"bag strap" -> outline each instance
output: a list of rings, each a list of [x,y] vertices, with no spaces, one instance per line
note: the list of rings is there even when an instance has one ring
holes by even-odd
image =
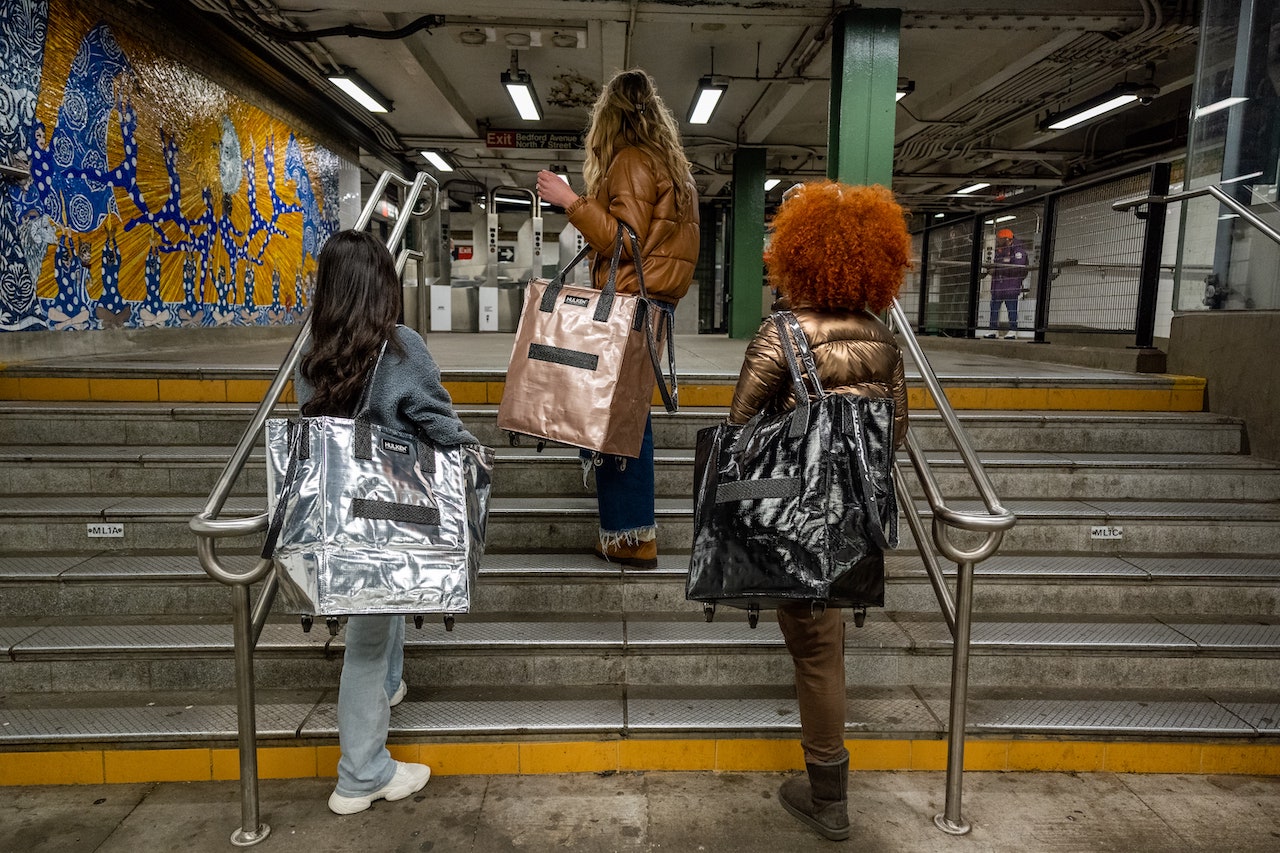
[[[267,532],[261,554],[261,559],[272,559],[284,521],[286,508],[293,491],[293,487],[297,474],[299,458],[309,458],[309,420],[301,417],[296,424],[291,423],[287,426],[291,434],[289,443],[290,447],[289,463],[277,497],[277,505]]]
[[[811,392],[820,400],[823,391],[806,337],[796,317],[789,311],[779,311],[770,316],[779,333],[780,344],[791,375],[796,404],[788,434],[792,438],[802,435],[808,428],[811,408]],[[806,376],[809,382],[806,386]]]
[[[861,490],[864,504],[867,510],[865,522],[865,529],[877,546],[884,550],[888,550],[890,546],[884,529],[880,506],[868,469],[868,443],[866,433],[866,425],[867,415],[855,416],[856,422],[851,430],[845,428],[845,433],[852,433],[856,446],[856,473]],[[851,408],[841,411],[857,411]]]
[[[674,327],[667,310],[653,307],[653,300],[648,298],[644,280],[643,266],[638,237],[629,225],[619,221],[619,249],[624,230],[629,239],[636,271],[640,301],[637,310],[643,312],[643,321],[647,346],[659,393],[666,411],[672,414],[678,410],[678,378],[675,367]],[[660,328],[665,329],[667,344],[669,386],[663,375],[658,353],[657,332],[653,318],[654,313],[659,315]],[[614,283],[619,254],[615,251],[609,282]]]
[[[357,458],[365,460],[372,460],[372,432],[369,412],[372,390],[374,386],[377,373],[389,342],[384,340],[379,351],[377,358],[365,381],[363,390],[353,418],[354,423],[353,442],[353,455]]]

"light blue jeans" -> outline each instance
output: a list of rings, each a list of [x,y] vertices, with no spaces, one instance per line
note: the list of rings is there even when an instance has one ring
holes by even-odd
[[[341,755],[338,765],[337,793],[342,796],[364,796],[384,787],[394,775],[395,764],[386,747],[390,713],[389,698],[396,690],[402,677],[405,622],[403,615],[352,615],[348,620],[345,629],[345,647],[337,710]]]

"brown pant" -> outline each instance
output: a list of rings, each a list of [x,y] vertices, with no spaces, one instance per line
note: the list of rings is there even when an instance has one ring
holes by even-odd
[[[829,764],[843,760],[847,755],[844,743],[846,711],[844,655],[844,625],[841,608],[829,608],[820,616],[814,617],[808,604],[780,606],[777,611],[777,619],[795,667],[795,681],[801,721],[801,741],[806,763]]]

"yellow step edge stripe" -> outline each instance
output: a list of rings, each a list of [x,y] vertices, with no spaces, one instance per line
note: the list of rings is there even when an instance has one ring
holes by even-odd
[[[430,764],[435,775],[520,775],[647,771],[768,772],[804,769],[799,743],[793,739],[629,740],[546,742],[405,743],[388,747],[397,760]],[[982,771],[1158,773],[1280,775],[1280,744],[1021,740],[969,740],[965,748],[965,770]],[[50,785],[237,780],[240,763],[236,749],[194,747],[170,749],[98,749],[55,751],[0,752],[0,786]],[[864,740],[847,740],[852,771],[946,770],[947,743],[942,740]],[[336,745],[258,748],[260,779],[335,778],[339,749]]]
[[[149,379],[29,377],[0,378],[0,400],[80,402],[152,402],[175,403],[206,402],[255,403],[262,399],[271,384],[268,380],[207,379]],[[1203,411],[1205,381],[1197,377],[1174,377],[1162,388],[948,387],[945,393],[953,408],[963,410]],[[443,384],[456,405],[489,405],[501,402],[505,383],[480,381],[448,381]],[[730,384],[690,384],[680,387],[679,403],[693,407],[726,408],[731,404],[734,387]],[[925,389],[912,387],[908,392],[909,408],[916,410],[934,409],[933,399]],[[292,387],[285,389],[284,402],[293,402]],[[662,405],[655,391],[653,406]]]

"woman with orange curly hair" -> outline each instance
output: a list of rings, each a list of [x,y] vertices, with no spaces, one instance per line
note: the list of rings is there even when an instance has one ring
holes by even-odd
[[[910,242],[903,210],[884,186],[846,186],[832,181],[820,181],[793,187],[771,223],[772,240],[765,259],[771,283],[784,297],[774,308],[794,312],[809,344],[824,389],[841,393],[893,398],[895,406],[895,447],[904,441],[907,422],[906,386],[902,356],[892,332],[873,314],[891,306],[909,263]],[[843,614],[840,608],[830,607],[817,615],[807,603],[778,606],[777,619],[794,664],[807,776],[786,780],[779,791],[780,802],[789,813],[831,841],[849,838],[847,791],[849,755],[844,742],[846,711]],[[730,408],[729,421],[740,425],[759,412],[780,413],[796,406],[792,382],[776,324],[766,320],[748,347]]]

